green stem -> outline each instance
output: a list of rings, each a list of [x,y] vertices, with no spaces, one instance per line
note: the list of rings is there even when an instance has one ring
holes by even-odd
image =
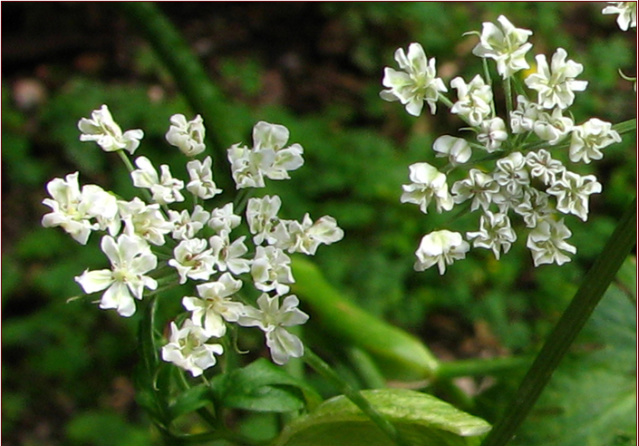
[[[343,340],[344,343],[360,348],[370,354],[383,372],[385,376],[401,380],[417,380],[428,379],[436,376],[439,363],[433,354],[420,340],[404,331],[381,320],[366,312],[347,299],[327,281],[318,267],[301,256],[294,256],[291,267],[296,281],[292,286],[292,292],[299,296],[313,311],[314,316],[318,322],[328,332]]]
[[[617,131],[620,135],[631,132],[635,132],[636,130],[636,118],[629,120],[616,124],[612,126],[613,130]]]
[[[588,272],[578,291],[545,343],[522,382],[511,404],[503,417],[485,439],[481,446],[502,446],[508,443],[524,420],[548,382],[552,374],[598,303],[624,261],[636,242],[636,230],[637,222],[635,198],[625,212],[602,252]]]
[[[338,387],[339,391],[355,404],[367,416],[396,444],[400,446],[409,446],[409,443],[402,437],[397,429],[388,419],[378,412],[362,394],[353,388],[342,378],[324,361],[306,346],[303,358],[306,363],[318,373]]]
[[[510,78],[505,78],[503,82],[504,91],[506,96],[505,103],[506,101],[506,116],[510,118],[513,107],[513,103],[512,86]],[[509,134],[512,134],[512,130],[510,122],[510,119],[505,119],[508,126]]]
[[[480,359],[472,359],[441,362],[437,372],[437,379],[447,379],[459,377],[474,376],[483,376],[497,374],[524,367],[530,365],[532,358],[522,357],[506,357],[504,358]]]
[[[117,152],[130,174],[131,173],[135,170],[135,168],[131,162],[126,154],[123,150],[120,150]]]
[[[448,107],[450,109],[454,105],[452,101],[445,96],[443,95],[439,95],[438,98],[438,100]]]
[[[351,363],[355,368],[359,374],[367,388],[374,389],[386,387],[386,380],[369,354],[360,348],[354,347],[348,347],[346,352]]]
[[[216,183],[224,190],[230,189],[232,184],[228,169],[228,164],[222,160],[226,160],[226,148],[234,141],[229,132],[234,126],[229,122],[232,118],[225,107],[226,101],[222,94],[214,85],[198,59],[181,35],[155,4],[151,2],[123,2],[118,5],[131,23],[138,29],[150,43],[164,64],[171,73],[180,90],[184,95],[192,109],[201,115],[208,126],[206,137],[207,144],[213,149],[216,159],[213,165],[215,172]],[[215,126],[215,133],[211,130]]]

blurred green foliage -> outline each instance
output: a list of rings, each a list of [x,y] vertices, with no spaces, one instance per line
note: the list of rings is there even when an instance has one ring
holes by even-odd
[[[601,4],[526,2],[461,3],[455,2],[314,3],[301,11],[325,25],[311,42],[298,42],[292,29],[281,29],[292,48],[279,43],[280,59],[269,59],[259,44],[233,52],[232,44],[208,55],[211,75],[228,97],[227,110],[238,142],[250,143],[250,128],[259,119],[288,126],[292,141],[304,145],[306,163],[286,184],[272,182],[266,192],[281,195],[285,214],[298,219],[307,211],[315,218],[328,214],[335,216],[347,235],[338,245],[319,251],[316,259],[329,281],[368,311],[416,334],[444,359],[533,353],[572,296],[586,268],[598,254],[624,206],[636,192],[635,178],[636,140],[632,135],[606,150],[604,159],[585,168],[599,176],[605,191],[592,199],[589,222],[568,217],[578,255],[569,265],[535,268],[521,239],[499,263],[488,253],[474,251],[464,262],[458,262],[441,278],[436,271],[413,272],[414,251],[422,234],[449,221],[448,215],[421,214],[415,207],[400,204],[401,184],[408,182],[408,164],[435,159],[429,147],[437,136],[454,130],[461,124],[442,112],[435,116],[409,117],[400,105],[379,100],[383,66],[392,66],[394,49],[419,41],[447,81],[458,75],[468,78],[481,70],[480,60],[470,54],[476,38],[461,35],[504,13],[517,26],[533,30],[534,51],[550,55],[559,45],[586,68],[582,77],[590,84],[572,108],[577,123],[594,116],[615,122],[635,117],[636,103],[632,89],[616,72],[635,73],[635,35],[618,31],[613,17],[600,15]],[[40,228],[46,181],[79,170],[81,183],[96,183],[129,198],[135,194],[125,170],[110,155],[78,139],[77,121],[105,102],[123,128],[143,128],[146,137],[138,153],[170,165],[175,175],[185,175],[182,156],[163,141],[171,114],[193,114],[148,46],[131,38],[131,57],[126,72],[115,77],[70,69],[62,63],[46,62],[57,75],[45,98],[35,107],[23,107],[16,99],[16,81],[36,75],[17,70],[2,84],[3,251],[2,255],[3,435],[7,444],[146,445],[156,441],[127,387],[136,361],[135,340],[137,317],[124,320],[84,299],[66,301],[81,292],[73,278],[87,268],[101,268],[105,262],[94,238],[82,249],[61,231]],[[601,388],[614,389],[622,374],[609,361],[628,361],[633,350],[628,304],[616,290],[585,336],[619,348],[617,358],[599,351],[566,366],[581,373],[562,372],[525,433],[527,444],[540,444],[568,424],[583,423],[579,415],[569,416],[569,411],[585,404],[574,397],[588,393],[602,381]],[[502,395],[519,379],[514,375],[498,380],[475,407],[476,414],[492,421],[507,401]],[[277,417],[256,415],[239,422],[256,437],[269,437]],[[320,80],[286,72],[294,42],[307,50],[295,63],[306,64],[304,73],[320,72]],[[340,371],[349,367],[339,343],[323,342],[323,353],[337,360]],[[326,66],[333,77],[326,77],[326,88],[310,96],[303,88],[305,82],[320,89]],[[601,426],[612,426],[627,415],[629,406],[620,408]],[[540,417],[544,407],[565,408],[561,417]],[[474,218],[460,217],[455,223],[461,230],[475,226]],[[627,433],[627,421],[619,421],[618,445]],[[197,44],[198,33],[185,26],[186,36]],[[625,328],[603,337],[618,322]],[[305,333],[321,342],[324,334]],[[213,133],[216,123],[206,123]],[[332,41],[329,30],[338,30]]]

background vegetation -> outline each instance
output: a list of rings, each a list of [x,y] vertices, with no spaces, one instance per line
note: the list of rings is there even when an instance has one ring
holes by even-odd
[[[419,336],[442,360],[522,356],[536,352],[636,191],[636,139],[631,135],[607,149],[603,161],[585,167],[605,186],[602,194],[592,197],[590,221],[569,220],[579,252],[570,265],[534,267],[522,239],[500,263],[490,253],[475,251],[441,277],[435,271],[413,272],[414,252],[421,236],[447,217],[421,214],[414,206],[400,204],[401,184],[408,182],[408,164],[433,159],[431,144],[438,135],[454,132],[460,123],[449,113],[410,118],[399,104],[380,101],[382,67],[394,65],[393,51],[417,40],[436,61],[446,82],[458,75],[468,79],[482,68],[471,52],[477,37],[461,35],[504,13],[516,26],[533,30],[534,52],[550,55],[559,46],[586,68],[581,78],[590,81],[587,92],[578,96],[572,110],[578,123],[592,116],[617,123],[636,116],[636,93],[616,72],[636,73],[636,32],[621,33],[612,16],[602,16],[600,3],[397,3],[162,3],[161,7],[184,35],[227,100],[229,135],[248,143],[252,126],[258,119],[283,124],[291,130],[291,140],[304,145],[306,164],[287,184],[272,184],[271,192],[281,194],[288,216],[333,214],[347,234],[340,244],[320,251],[316,258],[330,282],[366,310]],[[72,277],[104,263],[95,238],[83,249],[61,231],[41,228],[46,181],[80,169],[84,181],[126,193],[132,191],[128,175],[107,153],[78,140],[77,121],[105,102],[123,128],[143,128],[146,135],[139,152],[168,164],[183,165],[182,155],[162,142],[173,113],[194,114],[151,49],[115,6],[106,3],[2,3],[2,437],[5,445],[151,445],[157,441],[136,401],[130,377],[136,362],[136,318],[127,321],[84,300],[66,301],[81,292]],[[629,259],[570,357],[557,372],[515,444],[636,444],[635,333],[636,292],[634,259]],[[433,388],[440,396],[492,422],[501,413],[525,368],[496,376],[456,380],[463,392]],[[303,333],[344,373],[353,368],[345,346],[312,323]],[[271,418],[253,418],[243,428],[267,435],[276,428]],[[206,123],[213,133],[217,123]]]

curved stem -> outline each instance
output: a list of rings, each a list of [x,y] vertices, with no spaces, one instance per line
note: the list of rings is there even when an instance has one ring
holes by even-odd
[[[598,303],[625,259],[636,243],[637,210],[635,198],[626,210],[615,230],[608,241],[604,249],[586,275],[575,296],[548,338],[522,382],[507,412],[485,439],[481,446],[502,446],[508,443],[526,417],[548,382],[552,374]]]

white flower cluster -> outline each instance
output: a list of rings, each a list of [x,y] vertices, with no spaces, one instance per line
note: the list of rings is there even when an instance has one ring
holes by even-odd
[[[222,192],[213,181],[211,157],[190,160],[185,166],[191,181],[176,180],[167,165],[161,165],[159,173],[148,158],[141,156],[134,160],[136,168],[130,167],[133,185],[149,192],[147,201],[137,197],[127,201],[95,185],[79,186],[77,172],[50,181],[46,187],[51,197],[42,202],[52,210],[41,219],[45,227],[61,227],[81,244],[86,244],[92,231],[108,232],[102,237],[101,247],[111,264],[111,268],[84,272],[75,279],[87,294],[103,291],[100,308],[114,309],[122,316],[129,317],[136,312],[135,300],[142,300],[145,289],[157,291],[159,282],[173,284],[195,283],[193,296],[185,296],[181,303],[189,316],[178,325],[172,322],[169,342],[162,348],[162,357],[197,376],[217,362],[215,356],[224,353],[220,340],[226,334],[228,322],[248,327],[256,326],[263,330],[274,362],[284,364],[291,357],[301,357],[304,347],[299,339],[285,328],[303,324],[309,317],[298,308],[298,297],[288,294],[294,280],[288,254],[297,252],[312,256],[321,244],[331,244],[344,237],[334,218],[325,216],[315,221],[306,213],[301,222],[279,218],[281,199],[277,196],[252,197],[246,200],[245,223],[248,235],[235,235],[242,222],[242,209],[234,209],[234,203],[204,206],[201,201],[212,199]],[[289,135],[285,127],[260,121],[253,131],[255,146],[252,150],[235,145],[227,150],[237,188],[264,186],[264,178],[288,179],[287,172],[303,165],[301,145],[297,144],[284,148]],[[122,133],[106,107],[93,112],[91,120],[82,119],[79,124],[82,141],[96,141],[105,151],[126,150],[132,154],[138,146],[143,133],[138,130]],[[204,127],[200,116],[188,122],[183,115],[174,115],[166,139],[190,158],[204,151]],[[259,295],[254,306],[242,292],[243,282],[252,282]],[[186,201],[185,191],[192,195],[193,209],[171,210],[169,205]],[[243,274],[250,280],[241,281]]]
[[[515,74],[530,67],[524,55],[533,47],[527,41],[532,31],[516,28],[505,16],[499,16],[498,24],[484,23],[473,54],[485,59],[494,59],[498,73],[503,79],[506,96],[505,117],[498,116],[491,81],[477,74],[468,84],[461,76],[451,80],[450,85],[457,93],[456,102],[443,95],[447,90],[441,79],[436,77],[434,59],[428,60],[420,44],[411,43],[407,58],[400,48],[395,56],[404,73],[386,67],[383,85],[388,88],[379,94],[385,101],[400,100],[410,114],[418,116],[425,101],[434,113],[436,101],[440,101],[465,122],[463,130],[475,132],[475,141],[450,135],[441,136],[434,141],[433,148],[437,157],[446,157],[449,163],[443,172],[425,161],[411,165],[409,171],[410,184],[403,186],[402,202],[417,204],[425,214],[432,202],[438,212],[449,211],[456,205],[468,203],[471,211],[481,210],[478,230],[462,234],[445,230],[436,231],[424,236],[416,253],[415,270],[423,270],[437,264],[440,274],[455,260],[464,258],[471,246],[492,250],[497,259],[509,250],[518,237],[511,224],[511,217],[518,216],[527,228],[527,246],[531,252],[535,266],[548,263],[564,264],[577,250],[565,240],[572,235],[562,216],[572,214],[585,221],[588,216],[589,195],[602,191],[602,186],[593,175],[580,176],[570,170],[554,155],[564,149],[572,163],[586,163],[603,158],[602,149],[622,139],[609,123],[594,117],[576,126],[568,109],[574,103],[575,93],[586,90],[587,82],[576,78],[584,71],[582,65],[570,59],[563,48],[557,49],[549,64],[545,55],[536,55],[536,71],[527,75],[522,84]],[[449,177],[463,170],[464,177],[448,185]],[[511,91],[519,92],[516,100],[512,101]]]

